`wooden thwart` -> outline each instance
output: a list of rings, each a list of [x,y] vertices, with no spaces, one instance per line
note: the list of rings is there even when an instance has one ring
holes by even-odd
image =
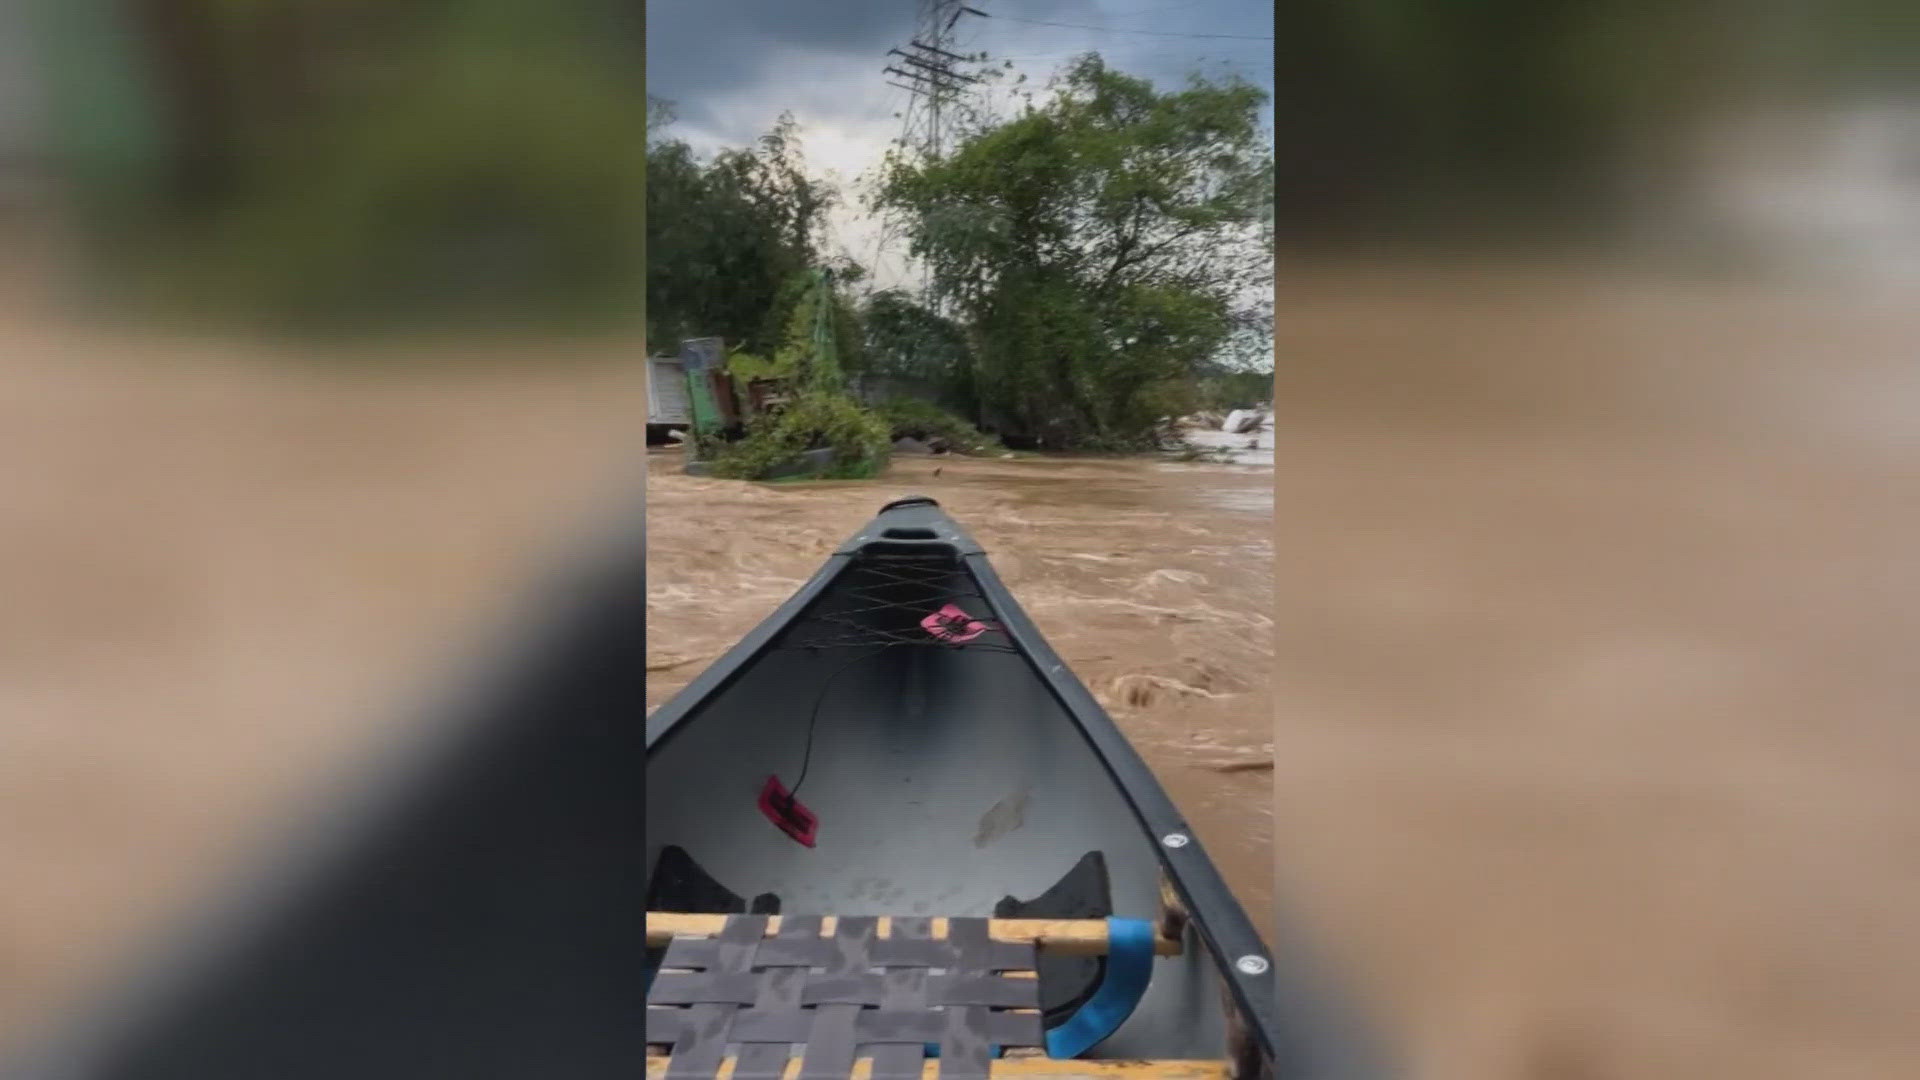
[[[1126,1060],[1058,1060],[1046,1058],[1007,1058],[990,1062],[990,1077],[994,1080],[1230,1080],[1230,1069],[1226,1061],[1192,1060],[1158,1061]],[[647,1080],[664,1080],[671,1059],[664,1057],[647,1058]],[[850,1080],[870,1080],[872,1069],[871,1057],[856,1060]],[[930,1059],[923,1064],[922,1080],[939,1080],[939,1061]],[[716,1074],[716,1080],[730,1080],[737,1060],[729,1055]],[[796,1080],[802,1061],[796,1057],[788,1063],[784,1080]]]
[[[1108,925],[1105,920],[990,919],[989,936],[1000,941],[1016,943],[1031,943],[1040,948],[1067,955],[1105,955],[1109,950]],[[720,933],[730,916],[720,915],[648,912],[646,916],[647,946],[657,948],[666,946],[676,937],[711,937]],[[1181,948],[1179,941],[1158,937],[1154,951],[1159,955],[1179,955]],[[947,937],[947,919],[933,918],[932,934],[937,939]],[[836,916],[825,916],[821,930],[823,937],[834,934]],[[769,916],[766,933],[769,937],[779,931],[781,916]],[[890,919],[882,915],[877,932],[881,938],[889,937]]]

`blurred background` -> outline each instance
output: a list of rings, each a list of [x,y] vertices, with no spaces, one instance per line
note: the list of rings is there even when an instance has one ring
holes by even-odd
[[[408,706],[487,640],[542,572],[641,485],[644,51],[636,2],[307,2],[303,0],[0,0],[0,460],[0,881],[0,1055],[112,980],[119,966],[307,797],[324,791],[415,713]]]
[[[1919,804],[1906,792],[1920,737],[1915,727],[1920,451],[1920,11],[1898,3],[1616,3],[1549,0],[1288,0],[1279,9],[1280,266],[1276,404],[1279,630],[1275,845],[1281,894],[1300,905],[1420,1077],[1891,1076],[1920,1074]]]

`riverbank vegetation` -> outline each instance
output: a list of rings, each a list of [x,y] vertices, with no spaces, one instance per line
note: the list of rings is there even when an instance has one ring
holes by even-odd
[[[649,177],[649,327],[657,341],[695,333],[726,336],[779,363],[819,350],[831,351],[840,386],[859,389],[895,438],[932,439],[963,453],[998,445],[1058,451],[1127,452],[1161,448],[1168,440],[1168,419],[1202,408],[1265,402],[1272,368],[1236,356],[1266,357],[1271,341],[1272,153],[1259,119],[1266,94],[1244,83],[1195,80],[1181,89],[1160,90],[1089,55],[1066,68],[1052,86],[1008,115],[976,115],[961,127],[953,149],[939,159],[895,153],[881,163],[867,209],[892,220],[930,276],[924,294],[891,287],[850,298],[867,271],[821,252],[824,214],[839,196],[807,178],[796,127],[788,117],[753,150],[724,151],[703,164],[671,133],[671,105],[655,102]],[[832,267],[825,287],[767,288],[774,276],[801,266]],[[764,424],[749,440],[756,460],[791,438]],[[812,304],[831,306],[824,322]]]

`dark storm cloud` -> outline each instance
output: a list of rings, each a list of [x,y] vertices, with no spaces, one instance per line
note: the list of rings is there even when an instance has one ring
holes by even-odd
[[[799,51],[847,57],[882,53],[913,26],[915,9],[910,0],[840,0],[826,4],[785,0],[655,0],[647,5],[648,93],[674,101],[681,116],[695,124],[709,118],[713,98],[753,88],[776,94],[779,88],[765,85],[777,55]]]
[[[915,29],[919,4],[914,0],[660,0],[647,5],[649,93],[674,101],[683,122],[729,144],[750,140],[758,130],[729,130],[742,119],[740,109],[723,118],[719,101],[761,98],[769,118],[786,107],[782,101],[840,101],[846,117],[874,118],[892,108],[883,73],[887,49],[903,43]],[[1178,83],[1191,71],[1234,72],[1258,84],[1271,87],[1271,41],[1273,21],[1269,0],[973,0],[990,18],[964,17],[961,28],[966,43],[1011,60],[1038,79],[1079,53],[1096,49],[1117,66],[1165,85]]]

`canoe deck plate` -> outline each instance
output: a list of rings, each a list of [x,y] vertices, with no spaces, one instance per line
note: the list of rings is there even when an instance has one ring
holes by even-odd
[[[784,916],[774,937],[767,937],[765,916],[732,915],[716,937],[675,937],[647,994],[646,1041],[671,1048],[665,1080],[712,1080],[738,1048],[731,1080],[782,1080],[794,1055],[801,1057],[799,1080],[846,1080],[854,1074],[856,1058],[871,1056],[871,1080],[920,1080],[930,1051],[936,1046],[942,1080],[988,1078],[997,1048],[1044,1046],[1034,944],[994,940],[986,918],[947,918],[948,936],[936,939],[931,918],[891,917],[889,937],[879,938],[877,917],[838,917],[832,936],[823,936],[821,916]]]

